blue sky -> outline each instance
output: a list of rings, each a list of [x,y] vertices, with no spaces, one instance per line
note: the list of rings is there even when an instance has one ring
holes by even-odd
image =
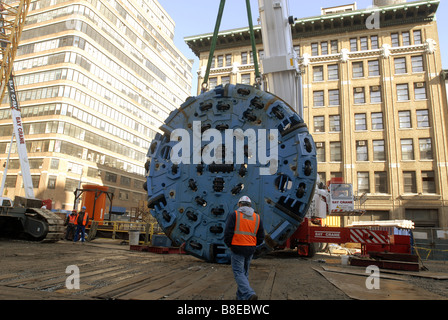
[[[195,63],[192,70],[194,79],[193,84],[192,95],[196,95],[196,74],[199,64],[197,58],[184,42],[184,37],[213,32],[215,26],[220,0],[158,0],[167,12],[176,23],[175,36],[174,40],[176,45],[188,59],[194,59]],[[320,9],[323,7],[329,7],[356,2],[353,0],[314,0],[310,2],[303,0],[288,0],[289,4],[290,15],[298,18],[302,18],[320,15]],[[245,0],[227,0],[226,3],[220,28],[220,30],[230,29],[248,26]],[[442,63],[444,69],[448,69],[448,37],[442,35],[444,30],[448,30],[448,0],[441,0],[437,13],[437,19],[439,34],[438,50],[442,51]],[[258,12],[258,0],[251,0],[252,17],[255,25],[257,24]],[[372,0],[356,0],[358,9],[363,9],[372,5]]]

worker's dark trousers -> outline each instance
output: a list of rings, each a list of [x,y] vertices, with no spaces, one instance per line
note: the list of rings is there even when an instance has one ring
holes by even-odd
[[[245,256],[237,254],[231,251],[231,262],[235,280],[237,284],[238,288],[237,290],[236,297],[239,300],[248,300],[251,296],[255,294],[255,292],[251,287],[248,281],[250,264],[252,259],[252,255],[250,256]]]
[[[74,238],[75,229],[76,229],[74,224],[70,223],[69,223],[67,227],[67,228],[65,239],[67,240],[71,240],[69,239]]]
[[[74,238],[74,242],[77,242],[78,240],[79,234],[81,231],[81,241],[84,242],[85,242],[85,226],[79,225],[77,225],[76,228],[75,236]]]

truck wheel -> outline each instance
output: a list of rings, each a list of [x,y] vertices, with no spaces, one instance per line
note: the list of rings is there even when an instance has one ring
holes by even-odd
[[[312,243],[299,243],[297,247],[297,252],[300,257],[304,257],[311,258],[316,254],[316,245],[318,244]]]

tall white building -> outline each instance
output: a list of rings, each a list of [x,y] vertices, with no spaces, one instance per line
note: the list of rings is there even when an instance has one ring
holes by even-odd
[[[192,79],[192,63],[173,45],[175,23],[156,0],[128,0],[118,1],[96,0],[37,0],[32,2],[14,65],[16,84],[23,117],[27,146],[36,198],[53,200],[53,208],[71,210],[74,203],[74,190],[78,187],[79,182],[107,186],[115,194],[113,205],[128,208],[137,206],[137,202],[146,199],[142,186],[144,182],[144,164],[150,142],[165,118],[190,95]],[[9,149],[12,127],[8,97],[0,104],[0,161],[4,163]],[[24,195],[18,157],[14,142],[6,183],[7,196]],[[12,6],[16,1],[7,0]]]

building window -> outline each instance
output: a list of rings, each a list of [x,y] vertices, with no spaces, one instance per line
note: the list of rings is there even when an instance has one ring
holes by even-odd
[[[328,76],[328,80],[338,80],[339,78],[339,69],[337,64],[333,64],[335,65],[329,65],[327,66]]]
[[[378,112],[380,113],[373,113],[371,114],[372,130],[380,130],[384,129],[383,120],[383,116],[382,112]]]
[[[123,191],[124,190],[119,190],[119,199],[121,200],[125,200],[125,201],[129,200],[129,192]]]
[[[339,132],[341,131],[340,124],[340,115],[331,115],[329,118],[329,131],[332,132]]]
[[[421,44],[422,44],[422,37],[421,30],[415,30],[414,32],[413,30],[414,45]]]
[[[58,170],[59,168],[59,159],[51,159],[50,165],[50,169],[54,170]]]
[[[394,60],[395,70],[395,74],[405,74],[407,73],[406,62],[406,58],[402,57],[400,58],[395,58]]]
[[[324,116],[315,116],[314,119],[314,132],[325,132],[325,120]]]
[[[413,139],[401,139],[401,149],[402,157],[401,157],[403,161],[408,160],[414,160]]]
[[[312,56],[317,56],[319,55],[318,48],[318,43],[312,43],[311,46],[311,52]]]
[[[374,35],[376,36],[371,36],[370,38],[371,44],[371,48],[372,50],[380,48],[379,47],[378,36]]]
[[[5,187],[10,188],[15,188],[17,183],[17,175],[11,176],[13,175],[7,175],[6,179],[5,180]]]
[[[388,193],[388,187],[387,176],[387,172],[376,172],[374,173],[375,183],[375,193],[381,193],[385,194]]]
[[[118,178],[117,174],[112,173],[108,172],[106,172],[105,175],[105,181],[115,183],[117,182],[117,176]]]
[[[209,78],[209,88],[210,90],[214,89],[217,85],[217,79],[216,77],[213,77]]]
[[[403,46],[407,46],[411,45],[410,38],[410,33],[408,32],[402,32],[402,44]]]
[[[405,219],[412,220],[416,228],[439,228],[439,209],[431,209],[427,208],[421,209],[411,209],[405,208]]]
[[[379,61],[377,60],[371,60],[373,61],[368,61],[368,70],[369,76],[379,76],[380,74],[379,65]]]
[[[77,189],[79,184],[79,180],[72,179],[68,178],[66,178],[65,187],[65,189],[63,190],[73,192]]]
[[[424,72],[423,60],[423,56],[415,56],[411,57],[412,72],[416,73],[420,72]]]
[[[422,171],[422,192],[425,193],[432,193],[430,194],[436,193],[435,179],[434,175],[434,171]]]
[[[244,65],[248,64],[248,56],[247,52],[242,52],[241,55],[241,64]]]
[[[323,66],[316,66],[314,67],[313,68],[313,81],[323,81]]]
[[[101,176],[100,170],[99,170],[96,168],[88,167],[87,174],[88,177],[97,178]]]
[[[399,47],[399,37],[398,33],[394,33],[392,34],[391,35],[391,39],[392,47]]]
[[[368,150],[367,141],[363,140],[356,142],[356,153],[357,161],[368,161]]]
[[[397,97],[398,101],[409,101],[409,91],[408,84],[397,84]]]
[[[364,113],[360,114],[355,114],[355,130],[359,131],[360,130],[367,130],[366,121],[366,114]]]
[[[224,56],[223,55],[219,55],[218,57],[217,55],[218,66],[216,67],[221,68],[223,67]]]
[[[120,185],[123,186],[130,186],[131,184],[131,178],[125,176],[121,176],[120,179]]]
[[[331,53],[333,54],[337,54],[338,52],[338,40],[331,40]]]
[[[421,128],[424,127],[429,127],[429,114],[428,110],[424,109],[422,110],[418,110],[416,111],[417,119],[417,127]]]
[[[384,140],[373,140],[373,161],[385,161],[386,159],[385,144]]]
[[[364,51],[368,50],[368,38],[366,37],[361,37],[360,40],[360,48],[363,52]]]
[[[228,67],[232,65],[232,54],[226,54],[226,67]]]
[[[314,107],[319,107],[324,106],[324,91],[314,91],[313,94]]]
[[[426,93],[426,87],[425,82],[416,82],[418,83],[414,83],[414,90],[415,100],[424,100],[427,98]]]
[[[55,176],[49,176],[47,186],[48,189],[55,189],[56,187],[56,183],[57,177]]]
[[[371,86],[370,89],[370,103],[381,103],[382,101],[381,91],[381,87],[379,86]]]
[[[342,161],[341,146],[341,142],[330,142],[330,161],[334,162],[338,162]]]
[[[230,84],[230,76],[222,76],[221,79],[221,84],[223,85]]]
[[[350,41],[350,51],[355,52],[353,51],[358,51],[358,45],[357,38],[351,38]]]
[[[431,138],[420,138],[419,141],[420,159],[423,160],[431,160],[433,159],[432,142]]]
[[[400,111],[399,113],[398,111],[399,119],[399,128],[410,128],[412,127],[411,122],[411,115],[410,111]]]
[[[404,193],[415,193],[417,192],[416,183],[416,175],[414,171],[404,171],[403,173],[403,177]]]
[[[357,173],[358,187],[358,194],[361,193],[370,193],[369,172],[359,172]]]
[[[357,104],[365,104],[365,91],[364,87],[357,87],[359,88],[354,88],[354,103]]]
[[[364,77],[363,64],[363,62],[353,62],[352,64],[352,68],[353,78],[359,78]]]
[[[241,76],[241,80],[242,84],[244,84],[249,85],[250,83],[250,74],[242,74]]]
[[[320,162],[325,162],[325,143],[323,142],[316,142],[316,153],[317,161]]]
[[[340,105],[340,102],[339,89],[333,89],[335,90],[330,90],[328,91],[329,97],[329,105],[332,106],[336,106]]]
[[[328,55],[328,42],[324,41],[326,42],[321,42],[321,55]]]

